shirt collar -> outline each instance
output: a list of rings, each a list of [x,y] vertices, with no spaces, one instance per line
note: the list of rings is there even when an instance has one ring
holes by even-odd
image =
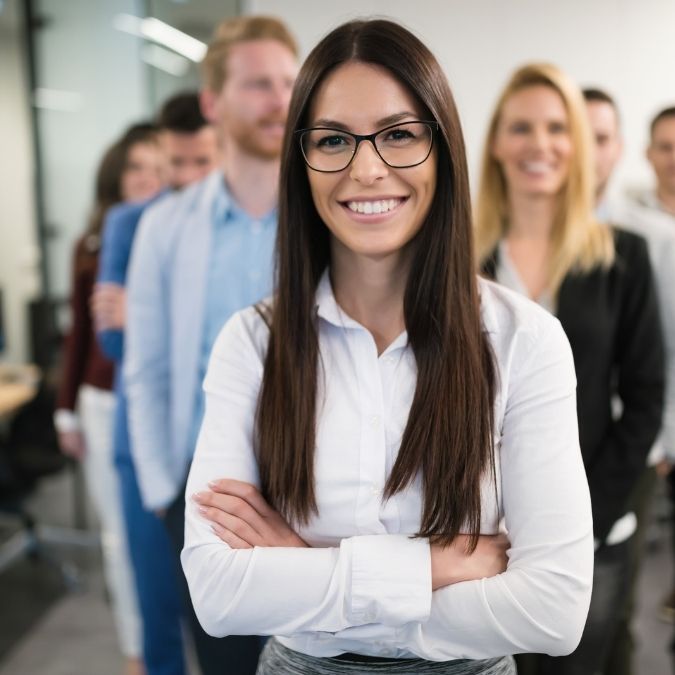
[[[226,184],[224,175],[221,172],[217,185],[213,207],[213,220],[216,225],[224,225],[234,219],[260,223],[265,226],[276,224],[277,216],[277,210],[275,206],[268,214],[258,218],[254,218],[241,208],[232,196]]]
[[[362,331],[366,330],[365,327],[350,317],[341,309],[336,300],[333,291],[328,267],[323,273],[318,284],[315,296],[317,313],[319,317],[337,327],[345,329],[354,329]],[[386,354],[396,349],[406,346],[408,341],[407,335],[407,331],[403,331],[387,348],[382,355]]]

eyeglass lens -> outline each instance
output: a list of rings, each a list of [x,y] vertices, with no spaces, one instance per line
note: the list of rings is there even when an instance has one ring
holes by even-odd
[[[433,137],[431,127],[423,122],[408,122],[379,131],[374,138],[375,148],[383,160],[393,168],[402,168],[413,166],[424,161],[429,155]],[[350,134],[341,130],[316,128],[306,131],[301,137],[301,143],[304,156],[310,167],[319,171],[340,171],[348,166],[355,152],[357,144],[356,139]]]

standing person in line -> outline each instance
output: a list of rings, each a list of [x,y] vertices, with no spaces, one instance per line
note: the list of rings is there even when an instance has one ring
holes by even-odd
[[[161,189],[160,164],[161,160],[156,127],[149,124],[136,124],[105,152],[97,171],[94,209],[87,229],[76,242],[73,259],[71,305],[72,326],[64,349],[64,363],[54,419],[62,452],[82,462],[87,489],[100,521],[104,570],[122,653],[126,659],[126,675],[140,675],[144,672],[141,657],[141,628],[119,492],[119,483],[113,460],[113,426],[115,399],[112,392],[113,365],[99,349],[95,336],[90,308],[90,300],[97,273],[103,221],[108,209],[118,203],[145,200]]]
[[[179,571],[174,564],[170,542],[163,524],[155,514],[143,508],[130,452],[127,424],[127,405],[124,383],[118,366],[116,383],[117,403],[115,426],[115,461],[120,481],[128,538],[143,626],[143,658],[148,675],[182,675],[186,674],[181,619],[184,614],[179,582]],[[126,319],[126,299],[124,287],[130,253],[137,226],[142,214],[154,200],[116,207],[106,219],[99,277],[92,303],[101,345],[106,354],[119,365],[124,351],[123,331]],[[197,93],[175,95],[166,102],[159,113],[158,120],[166,165],[166,178],[170,189],[177,190],[204,176],[216,165],[219,154],[215,132],[201,114]]]
[[[638,203],[650,209],[662,212],[675,220],[675,106],[661,110],[653,119],[650,126],[650,140],[646,155],[655,173],[656,183],[655,189],[643,193],[638,199]]]
[[[225,150],[222,168],[189,189],[163,200],[144,214],[134,246],[129,273],[127,341],[124,372],[128,389],[133,460],[145,509],[161,513],[173,541],[177,566],[184,539],[184,487],[203,414],[202,382],[213,342],[224,322],[238,310],[266,296],[272,286],[272,254],[275,232],[279,157],[290,96],[297,70],[297,51],[295,41],[281,21],[267,17],[244,16],[221,23],[203,61],[204,87],[201,106],[214,125]],[[191,607],[187,586],[180,574],[199,660],[204,675],[253,675],[260,650],[260,639],[254,635],[215,640],[204,633]]]
[[[591,606],[581,642],[573,654],[559,659],[540,657],[533,672],[588,675],[602,671],[631,578],[630,540],[637,526],[628,501],[645,465],[646,457],[659,432],[663,403],[664,361],[659,316],[646,245],[641,237],[597,222],[593,214],[595,185],[591,134],[581,92],[557,67],[545,64],[531,64],[516,71],[501,94],[491,120],[486,141],[477,210],[476,234],[479,262],[487,276],[531,298],[558,317],[570,341],[576,368],[580,443],[590,488],[596,551]],[[612,415],[612,401],[617,397],[624,407],[618,418]],[[524,674],[531,657],[518,662]]]
[[[622,138],[618,109],[612,97],[600,89],[585,89],[583,93],[595,143],[595,158],[597,182],[596,197],[598,217],[608,223],[615,223],[644,237],[648,245],[656,287],[664,339],[666,363],[666,392],[662,432],[649,455],[647,466],[634,489],[630,502],[637,519],[637,529],[631,540],[633,564],[631,587],[624,606],[604,671],[605,675],[630,675],[633,671],[633,658],[634,644],[630,625],[633,613],[635,590],[644,548],[652,499],[658,476],[667,477],[675,460],[675,228],[667,226],[665,215],[651,213],[644,207],[608,197],[608,183],[622,153]]]
[[[461,125],[447,81],[433,54],[408,30],[388,20],[352,21],[330,32],[310,54],[299,75],[290,108],[281,169],[276,293],[270,301],[235,314],[217,338],[205,382],[206,412],[186,490],[194,500],[188,508],[183,562],[197,613],[213,635],[259,633],[277,636],[265,644],[258,675],[288,675],[297,673],[514,674],[512,653],[527,650],[567,653],[578,644],[590,597],[592,538],[589,497],[578,445],[572,356],[560,324],[533,303],[476,276],[473,261],[469,188]],[[509,536],[498,533],[502,518]]]

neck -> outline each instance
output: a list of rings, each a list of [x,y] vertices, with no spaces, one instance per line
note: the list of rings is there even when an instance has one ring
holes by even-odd
[[[374,338],[380,354],[405,330],[403,303],[408,273],[408,264],[401,254],[377,259],[356,255],[348,251],[340,244],[333,241],[331,261],[331,279],[336,300],[340,307],[352,318],[369,330]]]
[[[223,169],[226,182],[231,195],[241,208],[254,218],[262,217],[271,211],[277,204],[278,197],[279,159],[268,159],[254,156],[244,151],[234,142],[228,140],[226,146]]]
[[[671,214],[675,216],[675,191],[671,191],[662,185],[657,188],[657,197],[659,201],[666,211]]]
[[[552,231],[555,216],[556,200],[548,197],[535,197],[520,195],[511,195],[509,199],[509,213],[508,238],[535,239],[549,239]]]

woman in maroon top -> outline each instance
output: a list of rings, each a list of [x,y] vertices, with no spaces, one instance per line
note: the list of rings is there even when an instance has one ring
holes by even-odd
[[[115,616],[121,649],[126,658],[126,674],[133,675],[144,673],[141,658],[141,628],[126,544],[117,477],[113,463],[112,430],[115,399],[112,392],[113,365],[100,351],[95,335],[89,300],[97,277],[101,229],[108,208],[119,202],[145,200],[161,189],[160,155],[156,128],[150,124],[138,124],[129,128],[122,137],[107,150],[97,172],[94,210],[87,229],[77,242],[74,248],[71,304],[72,326],[65,344],[63,368],[54,420],[63,454],[82,461],[87,489],[96,508],[101,527],[101,537],[105,572]]]

